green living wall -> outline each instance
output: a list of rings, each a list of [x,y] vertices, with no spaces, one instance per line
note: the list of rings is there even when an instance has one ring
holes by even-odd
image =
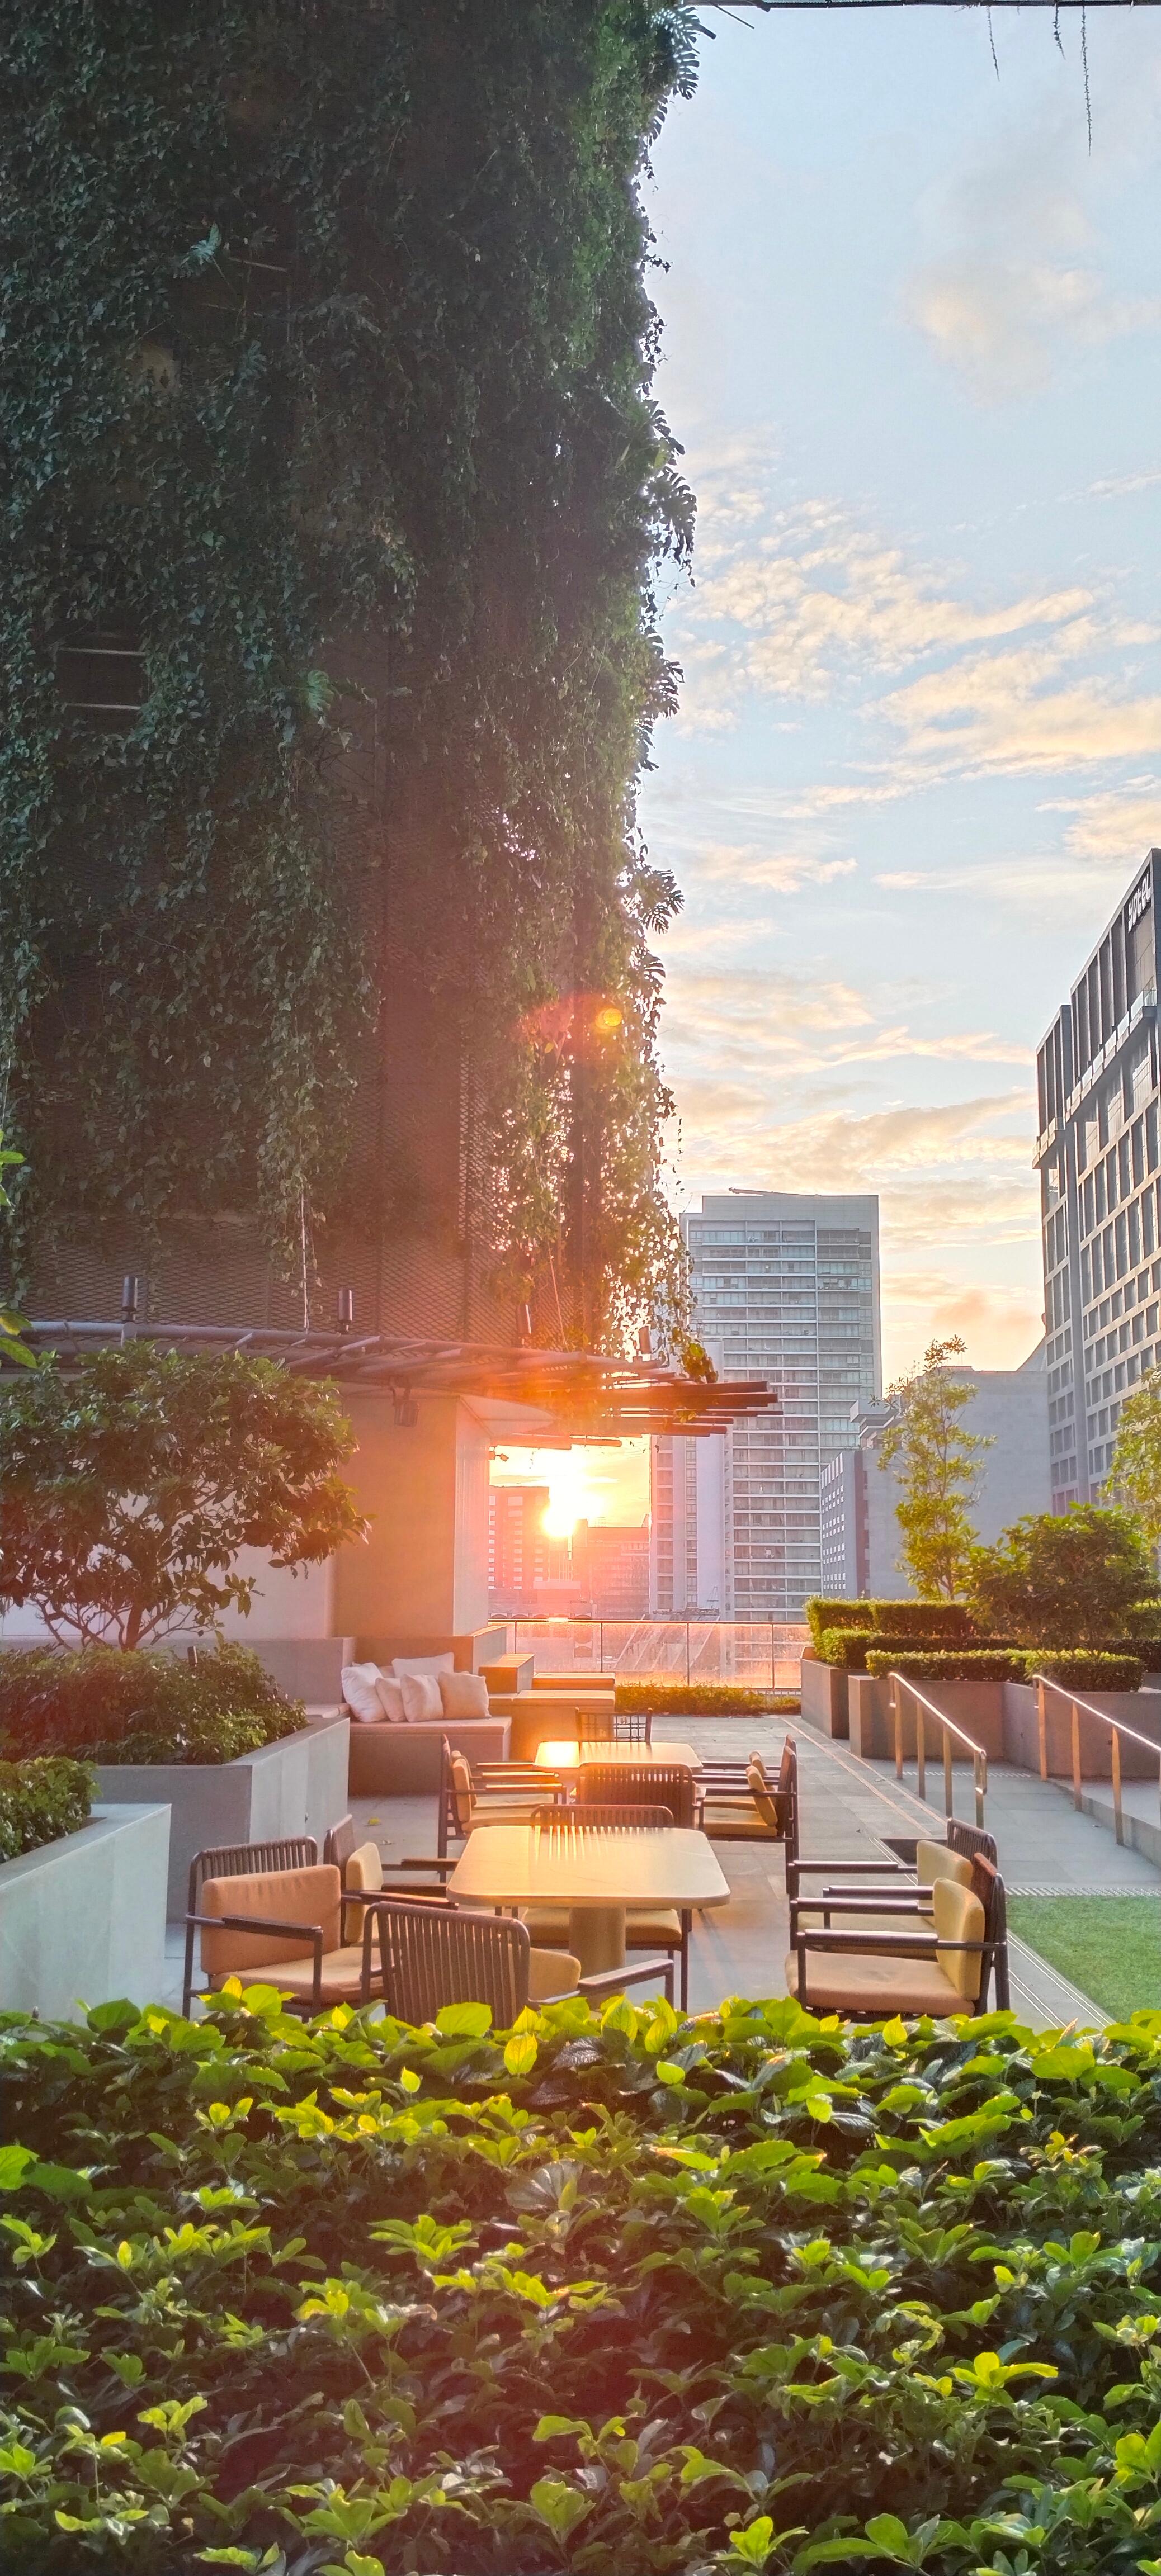
[[[326,1218],[391,1216],[348,1149],[354,1086],[393,974],[421,978],[454,1043],[469,1028],[489,1162],[490,1258],[519,1290],[552,1250],[586,1289],[583,1325],[594,1338],[672,1278],[673,1240],[659,1185],[658,973],[647,943],[678,900],[634,832],[634,781],[675,683],[653,629],[652,567],[689,549],[693,508],[650,388],[657,346],[639,181],[668,100],[693,84],[692,14],[640,0],[206,0],[195,12],[150,0],[45,0],[0,28],[5,581],[0,610],[0,1092],[5,1120],[29,1156],[14,1245],[122,1217],[145,1244],[171,1219],[255,1210],[286,1265]]]

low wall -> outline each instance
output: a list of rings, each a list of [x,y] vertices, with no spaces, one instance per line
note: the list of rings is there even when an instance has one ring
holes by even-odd
[[[981,1747],[991,1761],[1006,1758],[1003,1696],[1006,1686],[999,1681],[927,1682],[923,1684],[925,1697]],[[895,1746],[890,1683],[885,1677],[852,1674],[848,1678],[849,1734],[853,1750],[868,1759],[894,1760]],[[904,1758],[914,1762],[917,1751],[916,1705],[909,1693],[903,1693],[902,1737]],[[942,1737],[935,1720],[930,1718],[925,1729],[927,1760],[942,1762]],[[971,1755],[952,1738],[953,1763],[970,1763]]]
[[[463,1751],[473,1763],[496,1763],[509,1759],[511,1727],[508,1718],[490,1716],[485,1719],[423,1721],[403,1723],[353,1723],[350,1731],[349,1794],[351,1798],[435,1793],[439,1788],[442,1743],[445,1736],[454,1751]]]
[[[847,1740],[849,1733],[849,1683],[852,1677],[843,1668],[818,1661],[812,1653],[805,1653],[802,1660],[800,1682],[802,1719],[832,1739]]]
[[[1104,1693],[1090,1690],[1083,1695],[1094,1706],[1158,1743],[1157,1755],[1121,1738],[1121,1769],[1123,1778],[1156,1778],[1161,1760],[1161,1700],[1143,1692]],[[1004,1758],[1030,1772],[1039,1773],[1040,1765],[1037,1695],[1034,1685],[1004,1683]],[[1046,1744],[1048,1776],[1072,1778],[1071,1706],[1055,1692],[1046,1693]],[[1080,1761],[1082,1778],[1107,1779],[1112,1775],[1112,1732],[1082,1710],[1080,1714]]]
[[[327,1830],[348,1808],[348,1715],[312,1720],[299,1732],[221,1765],[95,1765],[99,1797],[107,1804],[166,1804],[171,1810],[167,1908],[170,1918],[186,1914],[189,1866],[196,1852],[211,1846],[313,1834],[320,1846]]]
[[[79,2002],[94,2006],[121,1998],[143,2005],[164,1994],[167,1861],[171,1817],[163,1804],[96,1805],[89,1823],[76,1833],[0,1865],[0,2009],[34,2011],[46,2020],[77,2018]]]

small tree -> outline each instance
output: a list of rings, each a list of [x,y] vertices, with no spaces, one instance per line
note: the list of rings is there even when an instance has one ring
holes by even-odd
[[[1063,1514],[1028,1515],[1005,1531],[996,1546],[973,1551],[969,1591],[976,1623],[993,1634],[1034,1645],[1100,1647],[1124,1635],[1130,1609],[1159,1590],[1152,1562],[1138,1527],[1124,1510],[1076,1504]]]
[[[1161,1547],[1161,1371],[1152,1370],[1122,1403],[1109,1484],[1118,1502],[1131,1513],[1152,1552]]]
[[[143,1340],[93,1355],[71,1372],[50,1361],[6,1384],[0,1397],[0,1602],[36,1607],[53,1637],[134,1648],[174,1628],[212,1626],[227,1605],[248,1612],[256,1578],[239,1573],[234,1559],[241,1548],[266,1549],[277,1567],[319,1562],[367,1528],[349,1488],[335,1471],[356,1444],[332,1388],[289,1375],[280,1365],[239,1352],[209,1355],[164,1351]]]
[[[0,1304],[0,1365],[6,1360],[26,1368],[36,1367],[36,1359],[22,1339],[26,1319],[12,1308]],[[24,1164],[24,1157],[16,1148],[4,1146],[4,1131],[0,1128],[0,1171]],[[0,1210],[10,1208],[12,1203],[4,1183],[0,1179]]]
[[[953,1375],[947,1363],[966,1354],[963,1340],[954,1337],[930,1343],[919,1368],[888,1390],[898,1405],[896,1415],[879,1439],[878,1454],[881,1468],[895,1467],[900,1490],[896,1513],[904,1540],[899,1567],[908,1574],[920,1599],[956,1599],[962,1590],[976,1533],[966,1509],[976,1494],[980,1458],[993,1442],[962,1427],[960,1416],[975,1397],[974,1387]]]

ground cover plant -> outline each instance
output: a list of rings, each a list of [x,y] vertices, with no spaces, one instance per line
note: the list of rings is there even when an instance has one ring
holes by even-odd
[[[93,1788],[92,1776],[82,1764],[68,1759],[41,1758],[29,1761],[0,1761],[0,1862],[11,1860],[80,1830],[90,1818]]]
[[[193,1667],[182,1657],[159,1651],[115,1652],[106,1647],[87,1647],[70,1654],[43,1648],[9,1651],[0,1656],[0,1748],[12,1757],[65,1753],[105,1764],[128,1762],[199,1764],[224,1762],[299,1730],[306,1722],[304,1707],[278,1690],[253,1652],[233,1643],[220,1643],[213,1653],[201,1653]]]
[[[1105,2011],[1118,2014],[1161,2007],[1161,1905],[1154,1893],[1086,1897],[1008,1897],[1010,1927]]]
[[[798,1695],[736,1684],[678,1683],[662,1679],[642,1682],[616,1682],[615,1707],[618,1712],[676,1716],[743,1716],[775,1713],[798,1707]]]
[[[609,2007],[598,2026],[577,2000],[496,2039],[481,2007],[458,2007],[421,2032],[339,2011],[304,2029],[258,1987],[191,2025],[159,2008],[102,2007],[83,2029],[8,2019],[0,2032],[5,2144],[0,2156],[10,2274],[3,2439],[7,2559],[27,2576],[234,2566],[287,2576],[437,2576],[646,2576],[644,2571],[912,2567],[943,2576],[1112,2576],[1161,2568],[1161,2013],[1093,2035],[1032,2035],[1007,2016],[849,2034],[782,1999],[683,2024],[663,2005]]]

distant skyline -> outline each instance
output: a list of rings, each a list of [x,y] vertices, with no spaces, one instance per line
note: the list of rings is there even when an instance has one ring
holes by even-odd
[[[695,582],[669,585],[663,632],[686,674],[681,718],[659,729],[641,814],[654,857],[678,873],[687,906],[662,947],[668,985],[662,1048],[680,1108],[679,1204],[724,1186],[877,1190],[882,1198],[885,1374],[907,1366],[933,1332],[962,1331],[974,1365],[1014,1366],[1038,1339],[1042,1303],[1036,1182],[1031,1163],[1035,1044],[1144,849],[1161,839],[1161,97],[1161,23],[1130,8],[1089,13],[1093,143],[1088,154],[1078,15],[1062,16],[1058,52],[1048,12],[994,14],[998,82],[982,11],[801,12],[741,25],[715,12],[696,99],[675,109],[659,143],[648,201],[661,260],[652,288],[666,324],[659,391],[700,503]]]

